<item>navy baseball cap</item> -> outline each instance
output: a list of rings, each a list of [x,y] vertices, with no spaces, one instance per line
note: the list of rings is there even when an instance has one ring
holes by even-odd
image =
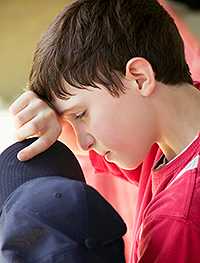
[[[53,151],[49,154],[51,162],[43,162],[38,161],[37,165],[31,165],[34,159],[24,162],[30,165],[21,166],[22,163],[16,158],[16,147],[19,151],[19,142],[10,147],[0,155],[0,162],[1,166],[0,177],[5,177],[6,173],[10,179],[1,180],[0,191],[4,193],[2,200],[6,197],[2,205],[2,211],[0,219],[0,262],[31,263],[110,263],[125,262],[123,236],[126,232],[126,226],[122,219],[112,206],[93,188],[84,182],[82,173],[77,176],[76,171],[72,169],[68,174],[68,165],[64,166],[53,168],[52,161],[59,163],[57,159],[62,158],[62,154],[54,154]],[[7,198],[2,188],[4,185],[7,190],[12,185],[11,190],[7,191]],[[56,141],[57,147],[63,147],[62,143]],[[24,148],[30,140],[22,142]],[[38,157],[44,160],[45,152]],[[11,166],[4,160],[12,160]],[[52,166],[54,173],[52,173],[48,166]],[[73,155],[65,145],[67,152]],[[67,157],[74,160],[75,156]],[[26,174],[29,179],[25,180]],[[65,168],[65,172],[61,170]]]
[[[45,152],[41,153],[30,160],[22,162],[17,159],[17,154],[19,151],[33,143],[37,138],[33,138],[27,139],[22,142],[18,142],[12,145],[3,151],[0,155],[0,210],[3,204],[3,203],[10,193],[14,191],[17,187],[26,182],[32,179],[40,177],[60,175],[60,176],[80,181],[85,182],[84,175],[77,159],[70,149],[66,145],[59,141],[57,141],[50,147]]]

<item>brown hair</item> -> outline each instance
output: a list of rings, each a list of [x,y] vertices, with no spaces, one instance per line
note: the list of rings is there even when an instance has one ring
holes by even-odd
[[[29,88],[38,94],[38,96],[50,103],[53,101],[53,94],[60,98],[64,98],[69,94],[66,87],[63,84],[63,80],[75,87],[80,88],[84,88],[87,86],[98,88],[97,84],[101,84],[106,87],[113,96],[119,96],[121,92],[125,92],[125,89],[121,82],[120,77],[125,74],[125,69],[127,61],[134,57],[142,57],[148,60],[151,64],[155,74],[156,80],[167,84],[192,83],[191,75],[187,64],[185,60],[184,47],[183,41],[173,20],[160,4],[155,0],[77,0],[61,12],[52,23],[47,31],[42,37],[35,51],[32,67],[29,80]]]

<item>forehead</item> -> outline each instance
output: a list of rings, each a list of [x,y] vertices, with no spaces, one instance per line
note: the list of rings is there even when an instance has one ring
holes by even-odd
[[[72,86],[67,83],[63,84],[66,88],[67,93],[71,94],[69,95],[66,94],[66,97],[62,99],[61,99],[54,95],[54,106],[58,113],[61,114],[69,109],[71,109],[77,106],[78,104],[93,101],[91,100],[96,101],[99,94],[102,90],[102,87],[96,88],[92,87],[88,87],[78,88]],[[102,97],[102,92],[101,94]]]

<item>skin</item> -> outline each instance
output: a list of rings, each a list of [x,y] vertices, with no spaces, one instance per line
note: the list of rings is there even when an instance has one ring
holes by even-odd
[[[140,97],[142,97],[132,88],[127,90],[126,94],[121,95],[119,99],[112,96],[102,86],[101,89],[83,90],[78,90],[70,86],[70,91],[75,95],[68,100],[64,100],[56,99],[55,107],[62,116],[64,118],[71,123],[74,128],[81,149],[85,151],[92,149],[104,156],[109,162],[114,162],[121,167],[126,168],[133,168],[133,166],[137,166],[143,160],[144,156],[151,146],[144,133],[136,127],[143,127],[143,132],[149,127],[151,120],[148,115],[147,110]],[[138,115],[136,111],[140,106],[141,110]],[[145,145],[142,149],[141,142]]]
[[[151,65],[144,58],[134,58],[129,60],[126,66],[126,73],[122,81],[126,88],[126,93],[121,95],[119,98],[112,97],[104,87],[100,86],[100,89],[89,88],[86,90],[82,90],[71,87],[66,83],[67,89],[71,91],[74,95],[65,100],[55,99],[55,107],[59,113],[59,117],[43,102],[33,93],[28,92],[23,94],[9,109],[13,114],[18,128],[17,135],[20,140],[39,133],[41,138],[22,152],[18,154],[18,158],[22,160],[26,160],[43,151],[51,145],[58,137],[61,131],[61,120],[69,121],[73,127],[77,136],[78,143],[83,151],[87,151],[92,149],[101,154],[110,162],[116,163],[119,167],[127,169],[134,169],[142,162],[153,144],[157,142],[168,160],[172,159],[177,155],[199,134],[200,126],[200,116],[199,112],[200,98],[200,93],[196,88],[188,84],[177,85],[172,86],[156,81]]]
[[[20,161],[25,161],[30,159],[49,148],[57,139],[61,133],[62,129],[61,122],[59,118],[55,112],[43,101],[39,99],[37,95],[31,91],[26,91],[20,96],[15,100],[9,108],[10,113],[12,114],[16,129],[16,133],[15,136],[18,141],[22,141],[27,138],[33,136],[39,136],[39,139],[29,146],[19,152],[17,156]]]

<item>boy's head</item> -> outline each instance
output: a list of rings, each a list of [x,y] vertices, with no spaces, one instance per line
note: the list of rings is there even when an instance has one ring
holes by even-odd
[[[57,17],[39,42],[34,58],[29,85],[31,89],[56,108],[58,112],[62,113],[73,105],[79,104],[67,115],[67,119],[71,121],[74,127],[81,145],[85,150],[94,149],[101,154],[108,152],[107,159],[116,163],[125,168],[132,168],[140,163],[153,142],[155,133],[151,128],[156,123],[151,118],[152,114],[149,103],[141,98],[150,95],[157,82],[161,82],[168,85],[187,83],[192,84],[191,76],[185,59],[183,42],[173,20],[158,2],[154,0],[112,0],[108,1],[100,0],[78,0],[63,10]],[[84,125],[82,119],[85,110],[90,117],[84,115]],[[140,150],[141,143],[147,147]],[[138,156],[134,157],[133,148]],[[146,131],[148,131],[148,139],[146,139]],[[96,121],[92,121],[95,117]]]

